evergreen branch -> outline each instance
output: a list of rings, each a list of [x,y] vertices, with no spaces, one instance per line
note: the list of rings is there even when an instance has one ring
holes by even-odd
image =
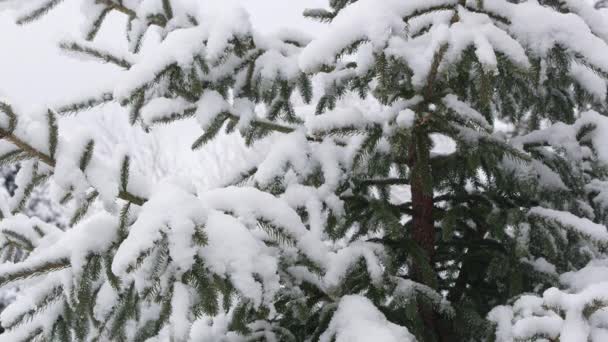
[[[256,119],[258,120],[254,120],[251,124],[253,127],[257,127],[262,128],[268,130],[284,133],[289,133],[294,132],[295,128],[278,124],[268,121],[260,119]]]
[[[128,184],[130,167],[130,156],[126,155],[123,160],[121,164],[120,179],[120,191],[122,191],[126,192]]]
[[[108,282],[115,291],[119,292],[121,289],[121,282],[119,278],[113,273],[111,267],[113,260],[113,255],[110,251],[104,255],[103,256],[103,264],[105,273],[108,280]]]
[[[355,183],[364,186],[373,186],[380,185],[378,186],[395,185],[400,185],[409,184],[409,179],[405,178],[385,178],[383,179],[371,179],[355,180]]]
[[[49,109],[47,113],[47,117],[49,129],[49,146],[50,158],[55,159],[56,152],[58,141],[58,130],[56,114],[51,110]]]
[[[579,54],[575,54],[575,57],[577,61],[585,66],[595,73],[606,81],[608,81],[608,71],[605,71],[587,61],[583,56]]]
[[[135,11],[125,6],[120,3],[117,3],[111,0],[96,0],[96,3],[104,5],[111,9],[116,10],[127,15],[128,16],[133,18],[137,16]]]
[[[10,105],[0,101],[0,111],[1,111],[7,115],[9,120],[8,127],[4,128],[0,127],[0,139],[4,138],[4,135],[7,133],[2,133],[2,128],[6,132],[12,133],[16,127],[17,123],[17,117],[13,109]]]
[[[435,91],[434,85],[439,73],[439,67],[441,64],[449,47],[447,43],[445,43],[440,46],[439,50],[435,52],[433,58],[431,67],[424,90],[424,101],[420,102],[420,106],[426,106],[432,99],[434,95]],[[449,24],[455,24],[459,19],[458,12],[454,12]],[[464,6],[467,0],[459,0],[460,5]]]
[[[216,116],[211,123],[206,129],[203,135],[202,135],[192,144],[191,149],[196,150],[202,147],[215,136],[219,133],[225,122],[232,114],[225,111],[216,115]],[[234,120],[238,120],[238,116],[237,118]]]
[[[226,120],[236,121],[240,120],[240,117],[226,111],[219,114],[218,115],[211,125],[206,129],[208,130],[192,144],[192,149],[195,150],[200,148],[218,133]],[[273,131],[283,133],[289,133],[294,132],[295,128],[278,124],[262,119],[254,119],[250,124],[252,128],[256,129],[257,128],[267,131]],[[314,138],[309,138],[313,139],[317,140]]]
[[[71,113],[85,110],[108,102],[113,101],[113,95],[111,92],[107,92],[98,97],[94,97],[77,102],[67,105],[62,106],[56,109],[57,113],[64,114]]]
[[[187,108],[181,112],[174,112],[163,116],[159,118],[154,119],[150,122],[152,125],[157,124],[166,124],[170,123],[174,121],[186,119],[194,116],[197,110],[196,106],[191,108]]]
[[[119,198],[120,198],[128,202],[141,206],[147,201],[147,199],[136,195],[126,191],[120,191],[119,194]]]
[[[23,196],[17,205],[12,212],[14,214],[24,209],[35,188],[43,183],[49,176],[47,175],[35,175],[36,172],[34,168],[34,174],[31,180],[25,187],[23,191]]]
[[[17,245],[21,248],[27,251],[32,251],[34,248],[33,242],[23,235],[17,232],[11,230],[5,229],[3,230],[2,231],[2,235],[3,234],[10,238]]]
[[[51,0],[27,14],[18,18],[16,22],[18,25],[22,25],[30,23],[42,17],[64,0]]]
[[[92,158],[95,145],[94,140],[90,139],[87,143],[81,156],[79,162],[79,169],[84,173],[86,170]]]
[[[257,226],[269,236],[273,240],[280,244],[291,246],[295,246],[296,244],[295,240],[283,229],[273,224],[269,221],[263,218],[259,218]]]
[[[25,153],[29,156],[36,159],[49,166],[54,168],[56,165],[55,160],[45,153],[38,150],[15,135],[1,128],[0,129],[0,137],[4,136],[7,141],[14,145]],[[136,195],[127,191],[120,191],[118,197],[126,201],[131,202],[135,204],[141,206],[148,200],[144,198]]]
[[[436,5],[423,9],[416,9],[415,11],[408,15],[402,18],[403,22],[407,22],[406,23],[412,19],[423,15],[428,14],[439,11],[456,10],[455,6],[453,5]]]
[[[37,340],[44,331],[42,327],[36,327],[35,329],[31,331],[24,335],[20,342],[30,342],[37,341]]]
[[[432,63],[431,67],[424,90],[424,100],[420,105],[425,105],[432,100],[435,92],[435,82],[438,76],[439,72],[439,67],[448,49],[448,44],[446,43],[441,45],[438,51],[434,54]]]
[[[128,320],[136,315],[138,296],[132,283],[128,290],[120,295],[120,301],[113,313],[114,319],[109,329],[109,336],[110,340],[125,340],[120,336],[124,336],[124,331],[125,325]]]
[[[129,217],[130,207],[132,202],[126,202],[128,203],[124,204],[120,212],[119,217],[118,237],[119,241],[123,241],[128,235],[128,231],[127,229],[129,222]]]
[[[73,215],[70,220],[70,226],[72,226],[79,222],[85,216],[89,209],[91,205],[99,195],[98,190],[97,192],[96,190],[92,192],[86,197],[83,205],[77,209]]]
[[[63,291],[63,286],[55,286],[49,290],[41,300],[37,302],[35,307],[21,313],[8,322],[3,322],[4,327],[7,329],[12,329],[30,320],[35,316],[41,313],[51,305],[62,299]]]
[[[252,168],[250,169],[242,172],[238,175],[234,179],[229,181],[222,185],[222,187],[235,186],[241,186],[246,184],[255,174],[258,170],[257,166]]]
[[[102,62],[109,63],[116,65],[125,69],[129,69],[133,66],[130,62],[123,58],[114,55],[106,51],[91,47],[82,45],[76,42],[60,42],[59,47],[65,51],[82,54],[95,59],[101,60]]]
[[[142,89],[138,91],[137,92],[133,98],[134,100],[131,106],[129,116],[129,122],[131,125],[135,125],[137,123],[141,116],[141,111],[145,103],[145,91],[146,90]]]
[[[11,132],[4,129],[0,127],[0,137],[2,137],[15,146],[31,157],[37,159],[50,166],[55,166],[55,160],[45,153],[38,150],[27,143],[23,140],[19,138]]]
[[[13,150],[2,155],[0,155],[0,166],[3,166],[15,163],[30,158],[27,154],[22,151],[18,149]]]
[[[95,0],[97,4],[105,5],[109,10],[115,10],[124,14],[128,16],[130,20],[136,18],[137,18],[137,13],[132,9],[125,6],[121,0],[115,2],[112,0]],[[146,18],[141,18],[147,21],[147,23],[161,27],[165,27],[168,21],[164,15],[160,14],[158,15],[151,15]],[[163,0],[163,6],[165,11],[167,11],[167,8],[165,8],[165,0]]]
[[[166,18],[170,20],[171,19],[173,18],[173,10],[171,5],[170,0],[162,0],[162,3],[163,9],[165,13]]]
[[[309,18],[320,21],[321,22],[329,22],[335,17],[336,13],[328,11],[324,9],[306,9],[303,13],[303,17]]]
[[[469,11],[476,13],[484,14],[486,15],[492,19],[506,25],[510,25],[511,24],[510,20],[506,17],[501,16],[499,13],[494,13],[483,11],[482,9],[476,8],[469,6],[464,7]]]
[[[96,36],[100,29],[102,24],[106,17],[112,10],[111,8],[105,8],[105,9],[101,11],[97,18],[94,21],[91,28],[87,34],[85,39],[89,41],[93,40]]]
[[[24,268],[11,272],[5,272],[4,274],[0,274],[0,287],[12,282],[25,279],[60,270],[66,268],[70,266],[70,260],[66,258],[62,258],[54,261],[50,261],[41,265],[29,268],[28,267]]]

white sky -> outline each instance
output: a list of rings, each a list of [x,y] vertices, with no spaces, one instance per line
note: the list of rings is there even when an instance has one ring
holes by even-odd
[[[64,37],[79,34],[79,0],[66,0],[63,4],[47,17],[35,23],[25,26],[16,26],[7,12],[0,15],[0,95],[22,104],[35,106],[60,102],[62,98],[74,98],[88,89],[95,89],[101,83],[111,82],[116,75],[115,67],[94,62],[80,61],[60,54],[56,47],[57,41]],[[296,27],[311,32],[319,32],[321,25],[301,17],[302,10],[306,8],[325,7],[327,0],[199,0],[206,1],[207,6],[214,7],[236,6],[240,5],[246,8],[250,14],[254,26],[258,31],[268,32],[279,30],[283,27]],[[99,37],[102,43],[123,46],[121,21],[118,14],[116,20],[106,23]]]

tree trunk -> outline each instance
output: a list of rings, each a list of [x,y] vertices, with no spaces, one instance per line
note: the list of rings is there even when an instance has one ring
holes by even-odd
[[[409,151],[409,165],[411,173],[412,219],[412,226],[411,237],[424,251],[431,267],[435,249],[435,232],[433,214],[433,187],[430,160],[430,151],[428,139],[425,132],[421,132],[421,127],[413,136]],[[421,267],[414,266],[413,270],[416,280],[433,287],[434,283],[424,277]]]
[[[412,264],[412,276],[415,281],[422,283],[432,288],[437,288],[437,279],[435,274],[424,275],[424,269],[433,269],[433,261],[435,253],[435,243],[436,235],[433,214],[433,183],[430,160],[430,141],[424,127],[418,127],[414,133],[409,151],[409,164],[411,172],[412,220],[411,237],[425,253],[427,266]],[[437,341],[446,342],[453,341],[454,336],[446,331],[445,327],[442,327],[432,307],[420,303],[418,309],[424,322],[427,338],[431,341]]]

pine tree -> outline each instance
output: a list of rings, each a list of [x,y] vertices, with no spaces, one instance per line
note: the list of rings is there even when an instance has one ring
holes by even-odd
[[[292,32],[266,37],[253,31],[245,13],[236,10],[223,18],[211,18],[176,0],[148,1],[82,0],[87,22],[82,41],[65,41],[61,49],[125,69],[117,85],[83,100],[37,113],[27,113],[4,100],[0,105],[0,161],[21,163],[19,187],[2,212],[2,258],[0,284],[21,283],[26,294],[1,314],[6,340],[183,341],[522,341],[526,340],[601,341],[605,337],[608,269],[606,265],[606,202],[608,150],[603,138],[607,127],[608,22],[593,5],[581,0],[506,1],[402,0],[330,0],[330,8],[308,10],[304,15],[328,23],[327,33],[313,40]],[[117,150],[113,164],[101,159],[90,136],[69,142],[58,134],[62,115],[79,113],[107,102],[118,102],[127,109],[130,123],[148,131],[180,119],[199,123],[202,135],[191,146],[197,150],[223,132],[240,134],[246,143],[271,142],[258,164],[227,185],[199,193],[183,183],[153,184],[134,172],[134,157]],[[62,191],[61,200],[76,207],[66,230],[21,214],[35,188],[49,182]],[[130,52],[121,55],[98,48],[93,39],[112,10],[126,14]],[[25,2],[17,22],[26,24],[48,12],[61,1]],[[142,49],[143,38],[154,30],[162,42],[150,49]],[[454,144],[451,151],[439,153],[435,146],[441,138]],[[28,134],[32,121],[45,128],[45,134]],[[91,210],[96,201],[105,205],[102,213]],[[10,259],[16,249],[24,260]]]
[[[602,206],[595,196],[606,173],[602,155],[601,128],[606,110],[606,62],[598,51],[606,51],[607,21],[587,3],[575,1],[550,1],[511,3],[504,1],[452,1],[388,2],[384,5],[362,1],[331,1],[331,10],[310,10],[306,15],[330,23],[329,33],[306,47],[300,64],[306,71],[327,73],[329,81],[317,113],[329,119],[322,135],[361,135],[360,159],[355,159],[349,175],[352,180],[345,227],[358,223],[356,237],[384,227],[383,236],[377,239],[395,255],[389,264],[394,267],[393,274],[422,284],[450,303],[450,310],[442,310],[422,295],[405,302],[414,307],[408,311],[397,303],[386,304],[387,297],[379,297],[375,303],[394,322],[408,327],[421,341],[484,340],[494,337],[495,310],[486,321],[486,316],[493,307],[529,292],[538,293],[560,284],[559,274],[580,269],[591,260],[604,257],[606,231]],[[329,121],[330,117],[342,114],[332,108],[335,98],[349,92],[370,96],[381,105],[377,112],[352,114],[351,120]],[[434,135],[451,137],[456,149],[447,155],[433,153]],[[544,337],[531,329],[495,336],[502,341]],[[409,185],[410,200],[395,203],[390,195],[396,183]],[[496,130],[496,123],[506,123],[513,128],[505,132]],[[532,309],[523,315],[537,315]]]

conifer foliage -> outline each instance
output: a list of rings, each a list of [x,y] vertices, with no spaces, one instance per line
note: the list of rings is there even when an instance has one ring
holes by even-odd
[[[583,0],[331,0],[327,9],[308,9],[303,15],[327,24],[327,32],[314,39],[292,30],[264,36],[253,29],[246,13],[237,9],[220,18],[201,11],[189,0],[81,0],[86,23],[81,40],[61,42],[60,48],[70,54],[109,63],[124,70],[114,87],[72,103],[29,114],[7,100],[0,101],[0,164],[21,163],[16,191],[0,214],[0,285],[20,284],[24,291],[0,316],[7,331],[0,340],[13,341],[444,341],[605,341],[608,335],[608,266],[607,259],[608,123],[606,103],[608,75],[608,22],[600,6]],[[196,151],[221,134],[240,134],[248,145],[271,140],[259,162],[231,184],[197,192],[186,181],[153,183],[136,173],[135,158],[118,149],[111,163],[96,152],[96,139],[86,135],[69,141],[59,133],[63,117],[109,102],[121,103],[131,124],[148,131],[180,119],[199,124],[202,134],[191,146]],[[66,229],[22,214],[35,188],[50,183],[61,203],[75,208]],[[110,12],[126,15],[129,51],[109,51],[97,46],[95,38]],[[16,9],[18,24],[34,21],[62,2],[56,0],[0,1],[0,7]],[[436,148],[437,141],[451,141],[449,152]]]

